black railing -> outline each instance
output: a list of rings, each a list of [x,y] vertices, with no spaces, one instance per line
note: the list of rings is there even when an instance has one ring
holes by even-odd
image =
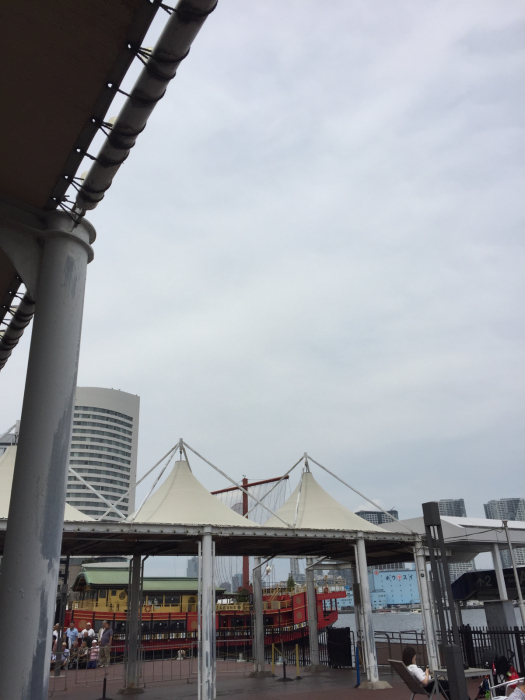
[[[514,627],[513,629],[505,628],[497,629],[477,628],[466,625],[459,629],[464,661],[471,667],[490,668],[496,655],[506,656],[522,677],[525,673],[524,653],[525,647],[525,628]]]

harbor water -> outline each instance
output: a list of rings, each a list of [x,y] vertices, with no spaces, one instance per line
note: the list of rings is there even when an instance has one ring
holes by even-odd
[[[411,631],[423,631],[423,625],[421,613],[404,612],[393,613],[374,613],[373,616],[374,631],[396,632]],[[487,623],[484,609],[466,609],[462,611],[462,620],[464,625],[468,624],[474,627],[485,627]],[[339,617],[334,626],[337,627],[347,627],[356,632],[355,617],[354,613],[348,613],[339,611]]]

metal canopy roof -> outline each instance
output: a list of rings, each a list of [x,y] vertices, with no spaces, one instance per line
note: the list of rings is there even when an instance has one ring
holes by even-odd
[[[441,516],[443,534],[447,550],[451,551],[450,561],[469,561],[478,553],[491,551],[492,545],[497,544],[499,549],[508,549],[508,544],[501,520],[477,518],[464,518],[448,516]],[[508,526],[512,545],[518,547],[525,547],[525,522],[519,521],[509,521]],[[425,529],[423,517],[418,517],[401,521],[425,539]],[[391,531],[399,527],[396,523],[384,523],[383,528]]]
[[[159,6],[161,0],[92,0],[80,3],[63,0],[36,2],[32,0],[3,0],[1,11],[0,60],[5,69],[0,74],[0,91],[4,108],[0,136],[0,196],[43,209],[54,209],[73,177],[134,57]]]
[[[114,523],[95,521],[90,523],[64,522],[62,556],[120,556],[138,553],[160,556],[194,556],[197,552],[197,545],[205,531],[212,533],[215,543],[217,556],[234,556],[251,555],[269,557],[280,555],[315,556],[354,561],[354,545],[358,535],[357,531],[330,531],[307,529],[252,527],[231,527],[188,525],[168,525],[144,523]],[[363,532],[369,565],[413,560],[414,536],[410,534]],[[0,557],[3,553],[5,537],[6,520],[0,520]]]

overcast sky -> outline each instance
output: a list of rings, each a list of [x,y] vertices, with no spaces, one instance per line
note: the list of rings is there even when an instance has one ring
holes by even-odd
[[[256,479],[281,475],[306,451],[387,509],[396,506],[402,518],[420,515],[422,501],[464,497],[468,515],[483,517],[483,503],[493,498],[525,496],[524,466],[523,99],[525,5],[522,1],[342,0],[258,1],[220,0],[100,207],[87,216],[98,230],[94,261],[89,267],[78,385],[118,388],[141,396],[139,475],[181,437],[234,477]],[[0,376],[5,400],[0,406],[0,429],[20,416],[29,332]],[[364,501],[316,470],[316,479],[348,508],[357,509]],[[209,489],[226,486],[221,477],[194,460],[195,473]],[[155,35],[168,16],[161,12],[150,34]]]

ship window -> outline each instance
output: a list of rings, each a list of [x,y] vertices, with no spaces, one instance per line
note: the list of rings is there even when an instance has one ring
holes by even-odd
[[[179,605],[180,603],[180,595],[176,595],[172,596],[165,596],[165,605]]]
[[[162,621],[154,621],[153,626],[153,632],[156,633],[163,633],[168,631],[168,622],[169,621],[166,620]]]
[[[141,626],[141,633],[144,634],[150,634],[151,632],[151,622],[149,621],[142,621]]]
[[[242,627],[245,625],[245,621],[244,618],[236,617],[232,619],[232,627]]]
[[[170,632],[184,632],[186,629],[186,621],[184,620],[171,620],[169,630],[170,628]]]
[[[115,622],[112,626],[116,634],[125,634],[126,630],[126,621],[115,621]]]
[[[111,596],[115,596],[117,595],[117,591],[115,590],[111,590]]]
[[[103,589],[98,592],[98,597],[103,599],[107,598],[107,590],[105,589]]]

